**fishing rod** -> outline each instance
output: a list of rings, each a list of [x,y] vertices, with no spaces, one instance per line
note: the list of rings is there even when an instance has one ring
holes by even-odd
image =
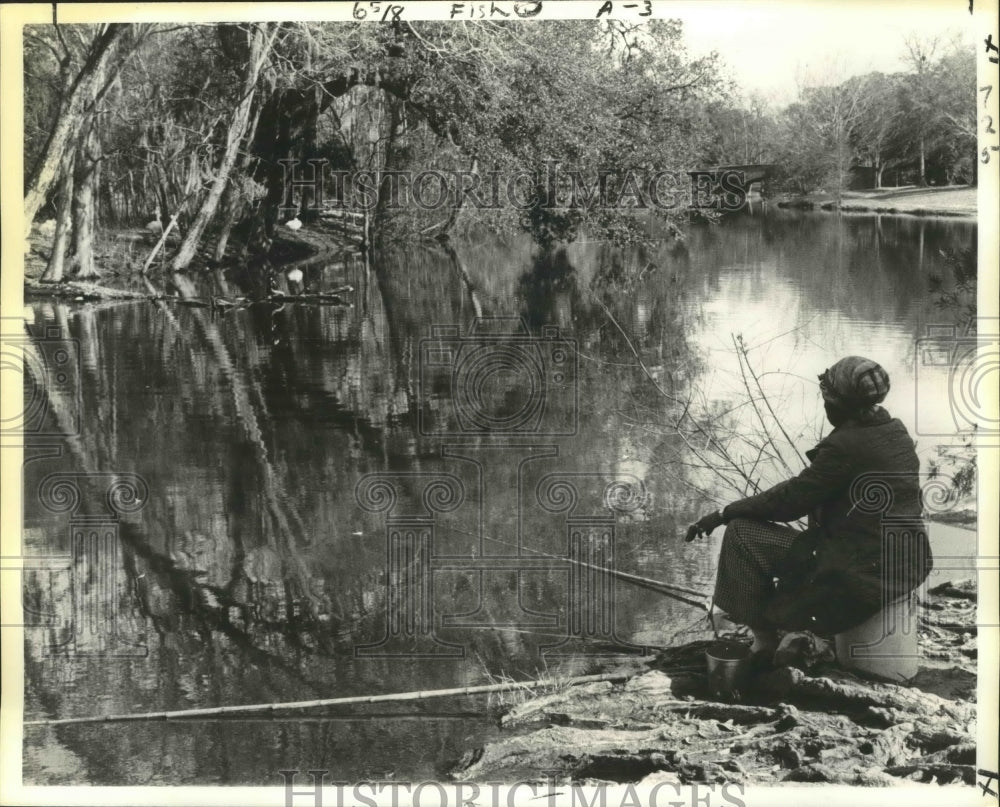
[[[493,684],[434,690],[427,690],[364,696],[358,696],[275,703],[264,703],[167,711],[24,721],[23,727],[44,727],[77,724],[88,724],[215,717],[237,714],[282,712],[324,707],[406,701],[414,701],[453,696],[467,696],[515,690],[534,690],[606,681],[617,682],[626,680],[635,673],[629,672],[594,674],[565,679],[551,678],[519,682],[513,681]]]
[[[519,547],[506,541],[488,536],[483,536],[487,540],[502,544],[511,548],[524,549],[535,554],[563,562],[571,563],[586,568],[611,575],[616,578],[653,591],[709,612],[711,608],[703,601],[709,597],[706,593],[613,569],[599,566],[563,556],[552,555],[529,547]],[[684,594],[704,598],[700,601],[688,598]],[[467,531],[450,528],[454,531],[463,532]]]

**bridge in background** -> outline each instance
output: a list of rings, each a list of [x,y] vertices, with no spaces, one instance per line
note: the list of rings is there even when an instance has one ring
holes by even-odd
[[[755,183],[760,183],[774,174],[777,168],[776,164],[745,164],[743,165],[732,165],[708,167],[689,172],[692,176],[699,175],[703,176],[707,175],[712,177],[713,182],[717,184],[720,180],[721,176],[727,172],[743,172],[745,185],[748,190]]]

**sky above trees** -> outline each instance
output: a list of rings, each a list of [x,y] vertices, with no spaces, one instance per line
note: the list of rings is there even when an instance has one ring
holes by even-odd
[[[675,14],[684,21],[685,38],[693,54],[717,50],[730,72],[746,93],[757,93],[778,106],[794,101],[800,83],[809,83],[812,76],[825,73],[833,65],[842,79],[875,71],[889,73],[906,70],[905,38],[955,37],[972,50],[975,46],[967,3],[815,3],[793,2],[707,2],[694,6],[680,3]]]

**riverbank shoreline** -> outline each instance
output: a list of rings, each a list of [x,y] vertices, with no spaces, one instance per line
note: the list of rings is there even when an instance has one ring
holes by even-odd
[[[97,262],[102,276],[98,278],[83,280],[68,275],[57,283],[42,282],[41,278],[48,262],[53,226],[51,222],[42,222],[33,228],[24,257],[24,289],[26,298],[68,299],[76,302],[181,299],[169,289],[159,289],[152,285],[165,276],[162,251],[145,275],[139,271],[156,242],[154,234],[135,228],[102,232],[97,247]],[[946,217],[975,221],[977,188],[973,187],[920,188],[905,187],[866,191],[844,192],[839,207],[834,196],[822,193],[778,197],[767,202],[783,210],[832,211],[855,214],[881,214],[920,217]],[[359,255],[359,245],[337,221],[324,221],[308,225],[297,231],[280,229],[271,263],[276,270],[284,271],[311,263],[336,260],[346,254]],[[217,271],[224,272],[239,265],[231,249],[222,263],[217,264],[202,255],[184,275],[195,278]]]
[[[510,735],[468,751],[450,772],[459,781],[542,780],[541,770],[551,782],[589,785],[724,784],[832,783],[859,786],[976,784],[976,588],[973,580],[937,582],[919,603],[920,671],[914,679],[896,684],[862,677],[837,665],[827,654],[804,652],[787,656],[788,663],[757,677],[741,699],[724,702],[707,693],[704,653],[711,636],[665,650],[655,657],[612,664],[604,672],[630,672],[623,683],[604,681],[532,696],[502,713],[498,723]]]
[[[146,251],[154,246],[139,230],[122,230],[105,233],[98,252],[102,273],[100,277],[87,280],[70,276],[55,282],[41,280],[47,265],[46,241],[47,235],[44,227],[34,227],[24,261],[24,299],[55,299],[76,302],[175,302],[185,305],[208,307],[234,307],[252,301],[242,294],[187,297],[173,283],[161,281],[171,275],[156,266],[146,273],[140,272],[132,258],[136,244],[142,245]],[[272,255],[274,269],[281,272],[316,262],[331,261],[353,248],[335,239],[335,235],[318,227],[312,232],[282,232],[275,241]],[[224,263],[216,264],[203,260],[180,274],[197,282],[198,278],[220,272],[224,273],[238,265],[232,255]],[[268,297],[277,301],[299,300],[312,303],[318,299],[332,299],[330,294],[312,295],[293,295],[279,290]]]
[[[835,195],[821,192],[798,196],[784,196],[776,199],[774,204],[783,209],[836,211],[854,213],[969,218],[975,219],[977,215],[977,188],[972,186],[946,187],[924,187],[908,186],[904,187],[861,191],[846,191],[842,193],[839,204]]]

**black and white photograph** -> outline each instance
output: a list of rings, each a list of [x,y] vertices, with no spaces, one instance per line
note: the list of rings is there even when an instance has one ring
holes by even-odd
[[[0,5],[2,77],[2,721],[2,804],[254,804],[290,807],[514,807],[741,807],[778,804],[996,805],[1000,410],[998,17],[996,0],[841,2],[704,0],[400,2]]]

